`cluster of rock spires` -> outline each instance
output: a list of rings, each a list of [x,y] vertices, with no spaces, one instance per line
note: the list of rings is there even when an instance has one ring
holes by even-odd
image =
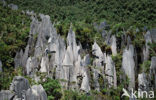
[[[96,90],[100,90],[100,85],[98,81],[100,75],[101,76],[108,81],[109,87],[117,87],[117,78],[115,64],[112,59],[111,54],[102,51],[98,44],[95,41],[92,47],[92,55],[95,56],[92,64],[91,59],[91,55],[87,54],[82,58],[82,54],[83,49],[80,43],[78,45],[75,38],[75,34],[72,30],[72,28],[69,29],[68,35],[66,41],[57,34],[56,30],[50,20],[50,16],[46,15],[40,14],[41,22],[36,18],[34,13],[27,11],[26,13],[31,16],[32,20],[29,37],[28,43],[26,47],[24,52],[22,50],[16,54],[15,59],[15,68],[21,66],[24,68],[24,74],[31,76],[34,80],[39,81],[40,77],[36,75],[36,72],[47,73],[47,77],[49,77],[61,80],[61,85],[66,89],[79,89],[88,92],[91,88],[90,80],[93,79],[93,85]],[[129,88],[135,88],[136,75],[138,74],[138,78],[139,86],[143,84],[147,84],[145,80],[146,75],[142,73],[140,74],[136,73],[137,62],[136,53],[135,47],[131,44],[131,40],[129,36],[124,36],[122,40],[126,40],[120,44],[125,46],[122,57],[122,69],[128,77],[130,82],[129,84]],[[114,57],[117,53],[117,41],[115,35],[111,35],[111,32],[107,32],[105,36],[107,45],[111,46],[111,52]],[[145,35],[145,39],[146,43],[145,47],[143,51],[143,61],[149,59],[149,48],[148,43],[154,42],[151,36],[152,32],[148,31]],[[150,76],[155,74],[155,57],[151,58]],[[89,65],[96,66],[96,68],[91,68],[92,78],[90,75],[87,66]]]
[[[89,56],[86,55],[83,60],[80,55],[80,53],[82,48],[81,45],[77,45],[75,38],[75,33],[74,33],[71,28],[67,37],[67,45],[66,47],[64,39],[59,36],[56,32],[56,30],[52,24],[50,20],[50,17],[47,15],[40,14],[40,17],[42,21],[40,22],[34,17],[32,17],[31,29],[30,31],[28,43],[25,49],[24,54],[22,50],[16,54],[15,59],[15,68],[20,66],[24,67],[24,72],[25,74],[30,76],[36,80],[37,82],[39,78],[36,76],[36,72],[47,73],[47,76],[53,78],[57,79],[62,80],[61,82],[62,86],[66,89],[77,89],[79,88],[83,90],[88,91],[90,90],[89,81],[87,73],[85,66],[89,65],[88,64]],[[78,77],[82,77],[82,81],[79,87],[78,83],[79,85]]]
[[[59,79],[61,84],[64,89],[80,90],[82,91],[89,92],[93,88],[99,91],[100,89],[100,84],[99,79],[101,76],[105,83],[102,84],[108,84],[109,87],[117,88],[117,73],[115,63],[112,59],[111,55],[116,56],[117,54],[117,40],[115,35],[111,35],[111,31],[107,33],[104,29],[102,33],[103,38],[105,38],[105,42],[111,47],[112,54],[106,52],[102,52],[101,48],[95,41],[92,47],[92,55],[94,55],[93,63],[91,60],[91,55],[87,54],[82,58],[82,54],[83,48],[80,43],[77,44],[74,31],[72,31],[72,27],[70,28],[67,36],[66,41],[58,34],[57,34],[56,30],[50,20],[50,16],[41,14],[39,15],[41,20],[37,19],[36,14],[32,12],[26,11],[28,12],[22,12],[31,16],[32,22],[31,22],[29,38],[27,45],[24,51],[22,49],[18,52],[17,52],[14,60],[15,64],[15,68],[19,67],[23,67],[23,73],[29,76],[37,82],[41,80],[37,73],[46,73],[49,78]],[[136,84],[135,80],[139,82],[138,83],[139,89],[144,90],[152,90],[156,89],[156,57],[151,57],[151,63],[150,70],[148,75],[144,73],[136,73],[137,65],[137,60],[135,47],[132,45],[130,37],[125,35],[122,38],[121,46],[126,48],[124,48],[122,56],[122,69],[125,74],[129,79],[129,88],[135,88]],[[14,78],[9,90],[3,91],[0,92],[0,99],[4,100],[14,98],[17,100],[17,98],[21,98],[25,100],[46,100],[47,96],[42,86],[40,85],[35,85],[30,87],[28,82],[29,81],[22,77],[18,76]],[[148,31],[145,35],[146,44],[143,50],[143,61],[149,60],[149,48],[148,43],[155,42],[156,39],[155,30],[151,30],[153,31]],[[2,63],[0,60],[0,72],[2,72]],[[90,71],[87,66],[93,66]],[[103,23],[99,29],[102,29],[102,25],[107,26]],[[153,84],[150,83],[154,80]],[[137,75],[138,81],[136,78]]]

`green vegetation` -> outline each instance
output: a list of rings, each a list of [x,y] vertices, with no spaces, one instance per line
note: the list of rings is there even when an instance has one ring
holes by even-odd
[[[12,81],[13,77],[19,75],[23,75],[22,70],[22,68],[20,67],[16,69],[13,68],[14,64],[14,57],[17,51],[21,49],[25,48],[26,42],[27,44],[27,39],[29,31],[30,23],[30,19],[25,15],[20,12],[22,11],[14,11],[9,8],[6,7],[2,7],[1,1],[0,3],[0,59],[3,63],[3,71],[4,72],[0,73],[0,90],[5,89],[5,90],[9,89],[10,84]]]
[[[148,44],[150,47],[150,56],[153,57],[151,56],[156,56],[156,43],[150,43]]]
[[[11,83],[14,76],[16,75],[14,71],[13,72],[13,68],[12,70],[3,70],[2,74],[0,71],[0,90],[5,90],[9,89],[10,85],[10,83]]]
[[[91,96],[90,96],[86,94],[78,92],[79,91],[65,90],[64,92],[64,96],[63,100],[95,100],[93,98],[95,97]]]
[[[102,95],[106,95],[112,99],[107,99],[110,100],[123,100],[121,99],[125,100],[129,100],[130,99],[125,97],[121,98],[122,93],[122,89],[124,88],[128,88],[129,80],[127,76],[126,75],[125,79],[121,79],[120,77],[120,81],[121,81],[116,88],[113,87],[109,88],[111,87],[107,86],[106,87],[101,89],[101,91]],[[122,73],[121,75],[123,75]]]
[[[95,90],[93,90],[87,93],[85,93],[77,91],[69,90],[65,90],[64,93],[64,97],[60,100],[114,100],[111,96],[105,95],[102,94],[102,93]]]
[[[23,75],[22,72],[22,68],[20,67],[16,69],[13,69],[11,66],[11,69],[10,67],[8,71],[8,69],[4,69],[3,72],[0,72],[0,90],[8,90],[10,86],[10,84],[12,81],[15,75],[16,76],[22,76]]]
[[[120,84],[120,77],[123,73],[121,66],[122,68],[122,55],[120,54],[116,54],[118,55],[112,56],[112,59],[115,64],[116,71],[117,77],[117,84]]]
[[[6,7],[2,7],[1,1],[0,3],[0,61],[1,59],[3,63],[3,67],[6,68],[13,67],[14,57],[16,52],[20,50],[21,48],[25,48],[25,44],[26,46],[29,31],[30,23],[30,19],[25,15],[20,12],[22,11],[14,11]]]
[[[152,0],[73,0],[22,0],[6,0],[10,3],[18,4],[19,8],[19,9],[26,10],[32,10],[37,13],[41,13],[45,14],[50,15],[52,22],[54,22],[57,29],[57,32],[63,36],[64,37],[66,37],[69,29],[70,23],[72,23],[74,30],[76,34],[76,39],[81,42],[83,47],[86,48],[91,48],[91,43],[92,45],[95,39],[99,45],[100,43],[100,47],[103,47],[103,41],[104,41],[101,35],[95,28],[94,23],[99,23],[103,21],[105,21],[108,23],[113,34],[116,34],[117,37],[121,37],[121,35],[125,32],[122,30],[126,30],[125,31],[129,29],[129,27],[133,26],[133,30],[137,28],[135,27],[142,28],[145,26],[149,29],[150,28],[156,27],[156,18],[155,20],[156,14],[156,1]],[[139,47],[142,43],[142,41],[138,40],[138,38],[133,42],[136,42]],[[109,51],[109,48],[106,49]]]
[[[141,66],[141,70],[140,71],[142,72],[149,73],[151,62],[152,61],[147,60],[149,61],[144,61],[143,64],[139,65]]]
[[[129,25],[133,25],[150,26],[154,26],[156,22],[155,16],[156,10],[156,1],[150,0],[103,0],[56,0],[6,0],[8,1],[15,4],[19,5],[20,9],[28,10],[34,10],[35,12],[42,13],[50,15],[53,22],[56,21],[70,22],[74,22],[85,21],[86,23],[90,23],[103,20],[106,20],[112,23],[112,24],[115,23],[117,24],[121,22]]]
[[[46,78],[46,81],[40,83],[44,86],[43,87],[45,90],[48,96],[48,100],[58,100],[62,97],[61,86],[59,83],[59,81],[48,78],[47,80]]]

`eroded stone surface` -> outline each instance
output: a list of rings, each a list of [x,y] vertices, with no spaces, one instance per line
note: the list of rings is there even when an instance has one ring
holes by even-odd
[[[47,100],[47,95],[44,89],[43,89],[42,85],[34,85],[26,91],[25,95],[25,99],[28,100]]]
[[[155,56],[151,58],[151,62],[150,71],[151,80],[154,81],[153,87],[156,89],[156,57]]]
[[[25,91],[30,88],[28,80],[21,76],[15,76],[11,84],[10,89],[12,91],[16,93],[14,94],[16,94],[18,98],[23,98],[22,93]]]
[[[8,90],[1,90],[0,93],[0,100],[11,100],[15,94]]]
[[[149,90],[149,81],[147,75],[144,73],[140,73],[142,74],[138,74],[138,82],[139,86],[138,84],[139,88],[139,89],[144,90]]]
[[[117,54],[117,50],[116,37],[113,35],[111,38],[111,46],[112,54],[115,56]]]
[[[92,47],[92,49],[93,53],[92,53],[95,59],[93,63],[93,65],[99,67],[103,66],[102,63],[102,62],[104,58],[102,57],[104,57],[100,47],[99,46],[95,41]]]
[[[15,57],[14,59],[14,63],[15,65],[14,64],[15,68],[20,67],[22,67],[22,60],[23,54],[23,50],[21,48],[20,52],[17,52]]]
[[[9,7],[13,10],[18,10],[18,6],[14,4],[9,4],[8,7]]]
[[[2,69],[2,61],[0,59],[0,72],[4,71]]]
[[[128,77],[130,79],[129,88],[134,88],[135,86],[135,69],[134,54],[134,49],[133,45],[130,45],[128,49],[128,47],[124,49],[124,51],[122,57],[122,67],[125,73]]]
[[[110,55],[107,55],[106,60],[106,66],[105,71],[106,77],[108,81],[109,87],[111,87],[112,86],[117,87],[117,81],[116,72],[115,65]]]
[[[156,29],[152,29],[151,31],[150,29],[151,37],[153,42],[156,42]]]
[[[146,41],[145,46],[143,50],[144,60],[145,61],[147,61],[149,58],[149,48],[150,48],[148,44],[151,43],[152,43],[151,35],[149,31],[145,34],[144,39],[145,37],[145,43]]]

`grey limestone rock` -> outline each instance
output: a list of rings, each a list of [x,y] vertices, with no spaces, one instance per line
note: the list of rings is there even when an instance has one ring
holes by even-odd
[[[95,41],[92,47],[92,49],[93,53],[92,53],[95,57],[95,59],[93,63],[93,65],[99,67],[103,66],[102,63],[104,59],[103,53],[102,53],[101,49]]]
[[[0,59],[0,72],[4,71],[2,69],[2,61]]]
[[[25,49],[25,51],[22,58],[22,67],[26,68],[25,67],[27,62],[29,49],[29,45],[27,45]]]
[[[0,100],[12,100],[14,96],[14,93],[8,90],[1,90],[0,93]]]
[[[150,76],[152,81],[154,81],[153,87],[156,89],[156,57],[155,56],[151,58],[151,62],[150,71]]]
[[[82,69],[83,72],[82,73],[83,77],[81,87],[80,89],[86,92],[89,92],[91,90],[89,80],[89,76],[88,78],[87,72],[85,68]]]
[[[25,96],[25,100],[47,100],[47,95],[43,87],[41,86],[43,85],[34,85],[26,91]]]
[[[152,29],[151,31],[150,29],[151,37],[153,42],[156,42],[156,29]]]
[[[97,69],[92,68],[93,77],[94,85],[95,90],[99,91],[100,89],[100,85],[98,81],[99,77],[99,70]]]
[[[149,81],[147,75],[144,73],[140,73],[142,74],[138,74],[138,85],[140,90],[145,91],[143,90],[148,91],[149,87]]]
[[[9,4],[8,7],[9,7],[13,10],[18,10],[18,6],[14,4]]]
[[[106,78],[108,81],[109,87],[113,87],[111,86],[117,87],[117,81],[116,72],[115,65],[110,55],[107,55],[106,58],[106,65],[105,70]]]
[[[112,54],[115,56],[117,54],[117,50],[116,37],[113,35],[111,38],[111,46]]]
[[[148,44],[148,43],[152,43],[151,35],[149,31],[145,34],[145,37],[144,35],[145,41],[146,43],[144,48],[143,49],[144,61],[148,60],[149,58],[149,48],[150,48]]]
[[[28,89],[30,88],[29,83],[29,81],[23,77],[21,76],[15,76],[13,79],[13,80],[10,86],[10,90],[14,92],[16,94],[18,98],[23,98],[22,93]]]
[[[22,62],[23,54],[23,50],[21,48],[20,52],[17,52],[15,57],[14,60],[15,68],[20,67],[22,67]]]
[[[30,57],[27,59],[26,68],[26,74],[29,75],[34,75],[37,70],[39,63],[35,57]]]
[[[122,58],[122,67],[125,73],[128,77],[130,79],[129,88],[134,88],[135,86],[135,69],[134,54],[134,49],[133,45],[130,45],[129,48],[125,48],[122,56],[123,60]]]
[[[48,57],[44,56],[45,57],[42,57],[41,63],[40,67],[41,66],[40,72],[48,72],[49,68],[49,61]]]
[[[91,59],[89,54],[88,54],[84,57],[83,62],[83,66],[87,66],[87,65],[91,64]]]

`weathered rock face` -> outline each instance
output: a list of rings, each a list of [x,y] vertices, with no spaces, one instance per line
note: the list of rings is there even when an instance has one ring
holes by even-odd
[[[107,45],[110,45],[111,43],[111,35],[112,31],[108,31],[106,36],[104,38]]]
[[[151,31],[150,29],[151,37],[153,42],[156,42],[156,29],[152,29]]]
[[[49,68],[49,64],[48,57],[42,57],[41,63],[40,67],[41,66],[40,72],[48,72]]]
[[[140,90],[144,91],[145,90],[149,90],[149,81],[147,75],[144,73],[140,73],[142,74],[138,74],[138,85]]]
[[[100,67],[98,68],[103,68],[104,64],[103,66],[104,58],[104,56],[101,50],[101,49],[95,41],[92,47],[92,51],[94,51],[92,53],[94,57],[93,66]],[[92,69],[94,84],[94,88],[99,91],[100,90],[100,86],[98,81],[100,72],[98,69],[93,69],[95,68]]]
[[[27,59],[26,68],[26,74],[29,75],[34,75],[38,68],[39,63],[37,59],[34,57],[30,57]]]
[[[22,60],[23,54],[23,50],[21,50],[21,51],[16,53],[16,55],[14,59],[14,63],[15,65],[14,64],[15,68],[23,66],[22,65]]]
[[[25,100],[47,100],[47,95],[42,86],[43,85],[34,85],[26,91],[25,96]]]
[[[0,59],[0,72],[4,71],[2,69],[2,61]]]
[[[18,10],[18,6],[14,4],[9,4],[8,7],[9,7],[13,10]]]
[[[25,68],[28,57],[29,47],[29,45],[27,45],[25,49],[25,51],[22,58],[22,66]]]
[[[111,38],[111,46],[112,54],[115,56],[117,54],[117,50],[116,37],[113,35]]]
[[[81,87],[80,89],[86,92],[88,92],[92,89],[90,89],[89,78],[87,74],[87,72],[85,68],[82,69],[83,72],[82,73],[83,77]]]
[[[143,50],[144,57],[144,61],[148,60],[149,58],[149,48],[150,48],[148,44],[151,43],[152,43],[151,35],[149,31],[145,34],[145,42],[146,40],[145,48]]]
[[[103,38],[106,39],[107,33],[107,31],[105,30],[103,30],[102,33],[101,33]]]
[[[113,87],[111,86],[117,87],[117,80],[116,73],[115,64],[114,64],[110,55],[107,55],[106,60],[106,66],[105,70],[106,78],[108,81],[109,87]]]
[[[135,64],[133,56],[134,58],[134,49],[133,45],[130,45],[129,48],[125,48],[124,53],[123,51],[122,60],[123,58],[122,63],[122,67],[125,73],[128,77],[130,79],[129,88],[134,88],[135,86]]]
[[[105,29],[109,27],[108,23],[105,21],[103,22],[101,22],[100,25],[97,25],[97,23],[94,23],[94,27],[99,31]]]
[[[127,38],[127,46],[128,48],[131,44],[131,39],[129,35]]]
[[[55,45],[56,46],[56,49],[54,51],[58,51],[55,53],[55,63],[56,65],[62,65],[62,62],[63,62],[65,56],[65,52],[66,52],[66,46],[65,46],[65,41],[60,36],[58,37]],[[50,49],[52,51],[52,49]],[[57,45],[56,44],[57,44]]]
[[[92,47],[92,49],[93,53],[92,53],[95,59],[93,62],[93,65],[99,67],[103,66],[102,63],[104,59],[103,53],[102,53],[101,49],[95,41]]]
[[[0,100],[12,100],[14,95],[15,94],[8,90],[3,90],[1,91],[0,92]]]
[[[99,78],[99,72],[100,74],[99,70],[95,69],[92,69],[93,76],[94,86],[95,90],[99,91],[100,89],[100,85],[98,80]]]
[[[91,59],[89,54],[85,55],[87,56],[84,56],[83,62],[83,66],[86,66],[90,64],[91,63],[90,59]]]
[[[28,89],[29,88],[30,88],[28,80],[23,77],[19,76],[18,76],[14,77],[14,78],[11,84],[10,89],[12,91],[14,91],[18,98],[23,98],[22,95],[22,93]]]
[[[156,57],[152,57],[151,60],[150,73],[151,81],[155,81],[153,82],[154,84],[153,85],[156,90]]]

